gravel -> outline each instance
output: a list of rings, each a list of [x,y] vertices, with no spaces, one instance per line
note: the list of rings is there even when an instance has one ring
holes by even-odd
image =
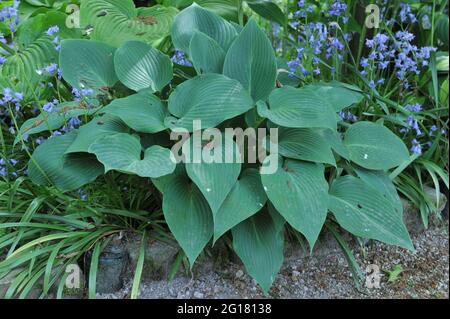
[[[368,246],[354,244],[354,253],[363,271],[370,265],[377,265],[380,270],[380,289],[370,289],[364,286],[359,290],[356,289],[347,263],[341,251],[336,247],[324,250],[319,254],[311,256],[300,251],[298,247],[287,248],[285,262],[270,291],[266,297],[257,284],[246,272],[242,264],[231,261],[216,263],[207,259],[195,266],[192,274],[181,273],[170,283],[164,280],[145,280],[141,283],[139,298],[242,298],[246,299],[273,298],[419,298],[449,298],[449,240],[448,223],[439,225],[434,225],[424,232],[413,234],[412,238],[416,249],[415,253],[377,242],[370,242]],[[129,298],[131,287],[132,275],[130,275],[123,289],[119,293],[99,295],[100,298]],[[395,282],[388,282],[387,270],[391,270],[399,264],[404,270]]]

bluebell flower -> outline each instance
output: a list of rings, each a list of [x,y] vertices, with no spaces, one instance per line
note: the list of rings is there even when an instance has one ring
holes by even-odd
[[[417,20],[416,15],[412,13],[411,6],[408,4],[404,3],[400,3],[400,10],[399,14],[400,20],[402,23],[406,22],[415,23]]]
[[[420,112],[422,109],[422,105],[418,103],[414,104],[411,104],[405,105],[405,109],[412,112]]]
[[[180,65],[192,67],[192,63],[187,59],[185,53],[182,51],[177,49],[171,59],[172,61],[173,62]]]
[[[80,199],[83,201],[87,201],[87,195],[85,191],[86,190],[80,189],[79,188],[78,194],[79,192]]]
[[[412,145],[411,149],[410,149],[413,154],[421,155],[422,153],[422,147],[420,143],[415,139],[412,140]]]
[[[2,65],[6,62],[6,58],[5,58],[1,56],[0,57],[0,65]]]
[[[60,31],[58,26],[54,25],[56,26],[51,26],[46,32],[47,35],[49,36],[53,36]]]

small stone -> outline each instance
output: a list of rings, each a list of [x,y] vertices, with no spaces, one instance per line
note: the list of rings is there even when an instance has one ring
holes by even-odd
[[[242,277],[243,277],[244,274],[242,270],[238,270],[235,275],[237,279],[238,277],[238,279]]]
[[[204,294],[200,292],[194,292],[193,296],[195,297],[193,298],[202,299],[204,298]]]

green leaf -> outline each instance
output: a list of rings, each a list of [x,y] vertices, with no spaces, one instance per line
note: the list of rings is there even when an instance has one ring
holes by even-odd
[[[36,117],[26,120],[20,128],[20,134],[18,134],[14,142],[14,145],[20,141],[21,136],[25,138],[31,135],[47,131],[55,130],[61,128],[70,118],[85,115],[90,115],[95,113],[99,109],[95,108],[89,108],[85,103],[81,103],[76,101],[64,102],[58,105],[58,109],[50,113],[44,111]]]
[[[15,37],[15,43],[22,49],[27,47],[40,37],[44,36],[49,28],[53,26],[58,26],[59,30],[57,36],[61,39],[80,38],[82,35],[80,30],[75,28],[71,29],[66,26],[67,15],[58,11],[49,11],[47,12],[38,14],[21,22]]]
[[[333,182],[330,191],[330,209],[336,217],[338,223],[344,228],[356,236],[378,240],[386,243],[400,246],[414,251],[414,248],[406,228],[403,222],[402,215],[397,212],[389,199],[385,198],[382,194],[374,190],[373,186],[358,178],[351,176],[345,176],[339,178]]]
[[[116,49],[107,44],[90,40],[63,40],[60,55],[60,66],[65,80],[73,87],[79,89],[86,88],[90,88],[95,90],[99,90],[106,87],[112,87],[118,80],[114,70],[114,54]]]
[[[233,43],[227,53],[225,60],[223,73],[229,77],[238,80],[249,92],[256,103],[259,100],[266,100],[269,95],[276,86],[277,72],[276,58],[271,44],[265,33],[261,30],[253,19],[251,19]]]
[[[275,22],[283,26],[287,23],[287,17],[277,4],[269,0],[245,0],[249,7],[255,12],[262,17]]]
[[[211,238],[213,234],[213,221],[210,208],[207,202],[195,184],[191,183],[185,173],[173,178],[170,184],[166,185],[163,198],[163,210],[164,216],[170,230],[187,256],[190,262],[191,268],[199,255]]]
[[[320,133],[325,139],[331,147],[333,150],[335,152],[340,156],[346,159],[347,159],[351,158],[349,152],[345,146],[341,137],[341,134],[334,130],[329,129],[325,129],[320,131]]]
[[[335,81],[329,82],[321,82],[308,85],[307,88],[311,88],[313,90],[324,99],[328,101],[333,107],[336,112],[338,112],[345,108],[349,107],[362,101],[364,97],[363,93],[358,87],[352,86],[348,84]]]
[[[317,132],[312,129],[296,129],[279,127],[278,130],[279,137],[278,138],[279,154],[285,157],[295,159],[314,162],[330,164],[334,166],[336,165],[333,153],[330,146],[325,138]]]
[[[77,136],[77,131],[65,135],[52,137],[36,148],[28,165],[28,175],[35,184],[42,185],[53,185],[62,191],[69,191],[77,189],[84,185],[93,181],[104,171],[103,166],[99,163],[91,156],[87,154],[78,154],[64,155]]]
[[[196,32],[200,31],[216,41],[226,52],[237,34],[235,28],[228,22],[224,19],[210,11],[205,9],[194,3],[189,7],[180,12],[175,18],[172,30],[172,40],[175,47],[180,50],[189,53],[190,44],[192,39]]]
[[[161,52],[142,42],[133,41],[129,41],[117,50],[114,58],[115,70],[120,81],[130,89],[137,91],[144,89],[150,89],[154,92],[160,91],[173,79],[173,70],[172,63],[169,57]]]
[[[170,150],[157,145],[151,147],[145,150],[143,158],[141,159],[142,148],[140,141],[137,137],[123,133],[119,133],[113,135],[105,136],[98,139],[89,147],[89,152],[95,154],[100,162],[104,164],[106,173],[111,170],[116,170],[128,174],[135,174],[141,177],[146,177],[155,178],[170,174],[175,170],[176,165]]]
[[[388,129],[382,125],[369,122],[359,122],[352,125],[345,133],[344,144],[349,151],[350,159],[357,164],[367,169],[380,170],[386,170],[398,166],[409,159],[409,152],[402,140]]]
[[[262,209],[267,201],[267,197],[262,186],[260,174],[256,169],[246,169],[241,175],[237,182],[236,182],[217,213],[213,215],[214,219],[214,243],[226,232],[243,221],[252,216]]]
[[[273,91],[269,98],[269,107],[263,102],[258,103],[258,112],[260,116],[264,117],[281,126],[292,128],[328,128],[336,131],[337,123],[336,114],[331,105],[327,100],[318,95],[310,88],[304,88],[298,89],[288,86],[284,87]]]
[[[108,136],[112,134],[118,133],[122,133],[126,132],[127,128],[124,124],[119,118],[108,115],[104,115],[106,116],[97,117],[92,120],[88,123],[80,127],[79,127],[77,136],[71,145],[65,153],[89,152],[89,147],[98,139],[104,136]]]
[[[214,73],[222,73],[224,60],[225,60],[225,52],[215,40],[209,37],[205,34],[201,32],[196,32],[192,38],[190,45],[190,57],[196,70],[197,74]]]
[[[393,207],[396,212],[403,215],[403,205],[398,194],[395,186],[387,174],[383,171],[372,171],[366,170],[362,168],[354,168],[359,178],[367,184],[371,186],[374,190],[380,193],[384,198],[389,200]]]
[[[201,120],[203,128],[214,127],[226,120],[237,116],[244,113],[253,107],[253,101],[246,91],[238,81],[230,79],[223,75],[215,74],[207,74],[205,75],[200,75],[183,83],[177,87],[169,97],[169,112],[179,119],[170,118],[166,120],[166,125],[172,128],[179,127],[193,131],[193,120]]]
[[[280,218],[266,212],[262,212],[252,217],[241,223],[232,229],[233,241],[233,247],[236,253],[245,265],[247,271],[258,283],[266,294],[267,294],[277,274],[281,268],[284,258],[283,254],[284,240],[283,227],[281,227],[279,222]]]
[[[241,168],[239,148],[234,141],[225,137],[223,140],[213,140],[203,148],[201,144],[196,146],[192,138],[186,141],[183,150],[183,154],[188,159],[185,164],[187,174],[198,187],[210,206],[213,214],[218,211],[235,184],[241,172]],[[197,162],[194,154],[202,154],[203,159]],[[188,147],[190,152],[189,158],[187,151]]]
[[[81,25],[84,27],[90,26],[93,30],[90,36],[92,39],[102,41],[115,47],[119,47],[124,43],[128,41],[141,41],[156,47],[160,45],[170,34],[174,18],[178,11],[176,8],[157,5],[150,7],[136,9],[132,0],[82,0],[80,11]]]
[[[264,188],[269,199],[273,204],[276,209],[286,220],[291,226],[303,234],[308,241],[312,250],[326,219],[328,207],[328,184],[325,179],[324,174],[324,167],[320,164],[307,163],[288,159],[279,167],[276,173],[272,174],[262,174],[261,177]]]
[[[167,111],[160,99],[151,93],[151,90],[144,90],[133,95],[123,98],[113,100],[110,104],[103,108],[101,112],[119,117],[124,122],[135,131],[145,133],[157,133],[165,130],[164,120],[167,115]]]

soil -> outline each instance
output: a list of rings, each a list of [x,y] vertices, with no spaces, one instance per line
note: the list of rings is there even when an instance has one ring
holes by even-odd
[[[287,249],[285,262],[267,297],[253,280],[246,272],[242,264],[229,261],[217,266],[217,263],[205,261],[194,267],[193,274],[179,274],[170,284],[165,280],[145,280],[141,283],[139,298],[242,298],[246,299],[271,298],[397,298],[405,299],[412,298],[449,298],[449,233],[448,222],[432,225],[428,230],[411,235],[417,252],[409,252],[403,249],[371,241],[368,245],[353,243],[353,251],[363,271],[370,265],[377,265],[380,270],[380,287],[368,289],[364,284],[358,291],[352,279],[352,275],[344,256],[338,247],[321,249],[321,253],[310,256],[296,248],[291,247]],[[99,295],[99,298],[129,298],[132,276],[128,277],[123,289],[116,293]],[[403,271],[395,281],[389,283],[387,271],[393,269],[397,266],[401,266]]]

